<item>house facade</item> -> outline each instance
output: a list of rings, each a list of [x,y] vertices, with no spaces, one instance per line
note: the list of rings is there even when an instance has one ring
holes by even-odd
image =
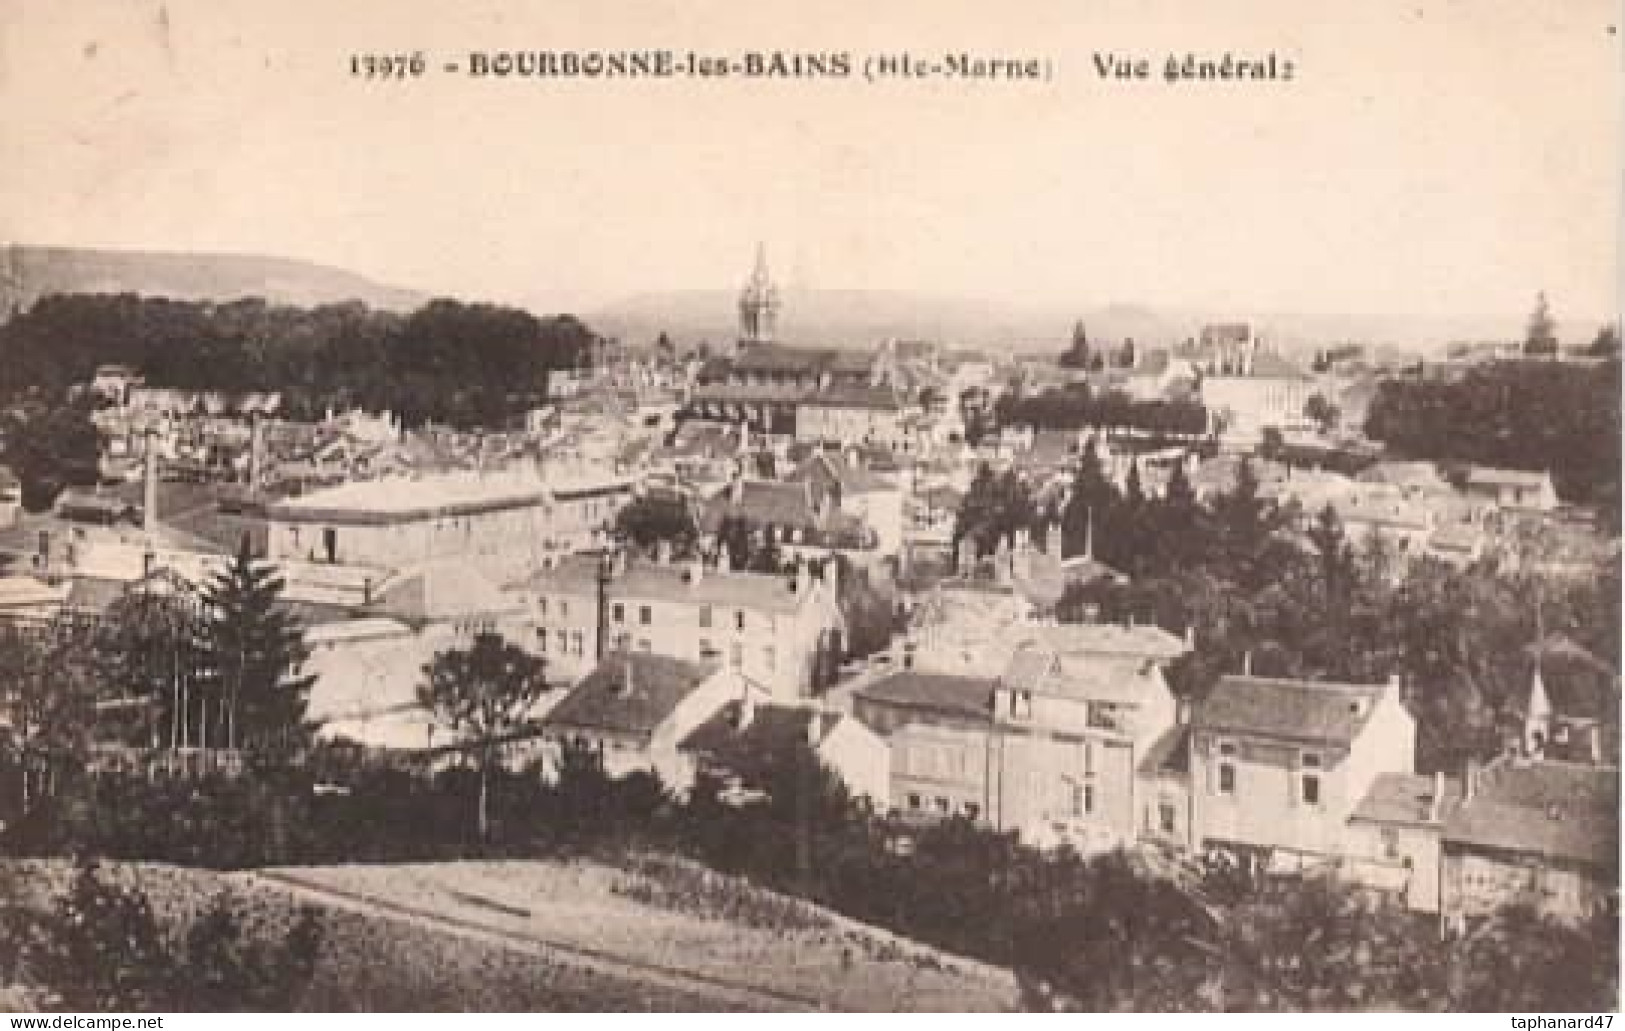
[[[792,574],[780,575],[731,570],[722,562],[664,562],[621,558],[604,569],[598,556],[571,556],[532,576],[521,589],[531,609],[532,647],[565,676],[582,676],[596,665],[601,650],[665,656],[695,663],[713,663],[738,672],[767,688],[776,699],[792,700],[810,693],[817,653],[844,631],[831,566],[822,580],[803,568]]]
[[[1352,684],[1226,675],[1193,710],[1190,738],[1190,847],[1217,847],[1268,855],[1286,862],[1332,859],[1348,852],[1347,823],[1379,773],[1411,773],[1414,760],[1415,721],[1401,704],[1397,679],[1384,684]]]

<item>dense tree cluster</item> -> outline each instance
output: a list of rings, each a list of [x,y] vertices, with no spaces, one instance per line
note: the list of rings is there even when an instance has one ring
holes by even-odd
[[[29,904],[14,887],[0,894],[0,975],[6,984],[31,984],[46,993],[45,1006],[85,1011],[283,1011],[295,1007],[313,977],[323,935],[315,909],[304,908],[273,937],[243,900],[224,892],[215,896],[179,936],[167,934],[143,889],[111,879],[92,862],[80,862],[70,886],[42,910]]]
[[[1334,508],[1306,514],[1264,498],[1250,464],[1243,461],[1234,487],[1200,504],[1179,467],[1161,496],[1147,497],[1133,467],[1122,489],[1105,475],[1092,449],[1085,448],[1063,507],[1043,509],[1018,474],[980,471],[961,505],[955,539],[971,538],[982,556],[1021,528],[1038,537],[1046,523],[1059,517],[1067,556],[1092,548],[1095,558],[1131,576],[1130,583],[1071,587],[1058,606],[1061,618],[1136,619],[1175,629],[1194,626],[1199,648],[1170,671],[1174,687],[1198,698],[1219,675],[1249,667],[1261,674],[1375,683],[1399,674],[1419,724],[1418,761],[1423,769],[1458,770],[1466,758],[1499,751],[1502,713],[1529,687],[1526,649],[1544,634],[1562,634],[1619,668],[1620,570],[1617,563],[1601,566],[1595,579],[1554,580],[1532,570],[1510,572],[1487,560],[1461,570],[1427,558],[1402,559],[1395,545],[1380,536],[1350,540]]]
[[[124,295],[50,295],[0,327],[0,400],[35,394],[55,402],[71,385],[88,382],[97,366],[117,362],[141,371],[149,385],[221,392],[280,391],[289,414],[304,418],[353,405],[398,413],[408,426],[433,421],[463,427],[501,427],[545,396],[549,371],[590,365],[595,336],[572,315],[541,319],[518,309],[440,299],[406,316],[371,310],[357,302],[306,309],[269,305],[256,298],[221,304]]]
[[[1085,428],[1113,430],[1134,430],[1154,435],[1195,436],[1207,432],[1207,414],[1205,408],[1197,402],[1156,399],[1137,399],[1119,390],[1097,390],[1083,382],[1034,394],[1006,393],[996,403],[996,416],[1000,426],[1030,426],[1036,429],[1075,430]]]
[[[67,404],[48,404],[37,398],[28,398],[0,412],[0,461],[15,473],[22,486],[24,506],[35,511],[48,507],[64,488],[72,486],[90,486],[99,482],[100,436],[91,418],[91,408],[85,400]]]
[[[1366,433],[1401,456],[1445,463],[1467,463],[1552,473],[1560,496],[1575,502],[1611,506],[1617,513],[1620,494],[1620,367],[1616,359],[1601,365],[1550,361],[1498,361],[1475,366],[1460,381],[1392,380],[1382,382],[1367,412]]]
[[[282,583],[273,568],[252,558],[246,548],[199,590],[158,575],[122,597],[94,624],[65,615],[42,627],[10,625],[0,630],[0,784],[8,788],[0,798],[0,812],[28,817],[38,801],[87,768],[92,740],[157,751],[230,750],[276,766],[308,747],[312,728],[305,717],[312,676],[298,672],[309,653],[300,626],[281,603]]]

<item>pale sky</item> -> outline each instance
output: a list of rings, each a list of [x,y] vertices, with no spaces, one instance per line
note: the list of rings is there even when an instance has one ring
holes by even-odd
[[[1047,304],[1145,303],[1225,310],[1438,314],[1524,312],[1542,288],[1561,317],[1604,317],[1618,311],[1623,76],[1617,4],[1603,0],[1338,0],[1107,0],[623,2],[572,0],[485,2],[166,0],[0,0],[0,239],[23,243],[268,253],[332,263],[396,285],[548,309],[583,309],[646,290],[737,287],[764,240],[782,277],[804,286],[913,290]],[[437,71],[415,82],[369,83],[350,77],[350,52],[421,48],[437,63],[472,51],[657,47],[713,53],[832,50],[1033,57],[1054,62],[1053,82],[671,81],[476,80]],[[1296,63],[1294,82],[1165,83],[1161,72],[1168,54],[1276,54]],[[1096,51],[1150,58],[1154,77],[1142,84],[1099,80],[1092,67]]]

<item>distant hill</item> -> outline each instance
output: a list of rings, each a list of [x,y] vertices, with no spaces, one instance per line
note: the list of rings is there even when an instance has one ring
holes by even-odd
[[[937,340],[948,345],[988,349],[995,352],[1056,353],[1067,347],[1074,322],[1082,319],[1092,343],[1117,346],[1127,337],[1142,346],[1167,346],[1197,335],[1205,322],[1249,320],[1287,352],[1354,342],[1417,353],[1440,354],[1451,341],[1515,340],[1523,332],[1523,317],[1514,315],[1418,316],[1399,314],[1356,314],[1208,312],[1127,304],[1062,306],[1008,303],[890,291],[820,290],[784,292],[779,335],[788,343],[827,346],[865,347],[890,337]],[[719,289],[638,294],[586,316],[597,330],[633,345],[647,343],[664,330],[680,345],[731,340],[736,331],[736,293]],[[1597,323],[1577,320],[1558,326],[1564,342],[1587,342],[1596,333]]]
[[[305,307],[356,300],[378,309],[400,311],[413,309],[426,301],[427,295],[378,283],[348,271],[301,260],[253,255],[129,251],[13,245],[0,247],[0,314],[27,307],[40,297],[54,293],[137,294],[187,300],[225,301],[257,296],[273,303]]]

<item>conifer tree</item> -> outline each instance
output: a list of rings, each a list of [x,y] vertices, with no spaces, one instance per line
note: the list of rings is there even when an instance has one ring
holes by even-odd
[[[271,565],[254,560],[246,535],[234,560],[207,585],[204,592],[204,616],[201,639],[206,681],[198,718],[200,747],[220,746],[281,753],[302,746],[311,730],[306,721],[308,694],[314,678],[299,672],[309,653],[297,620],[280,605],[284,582]]]

